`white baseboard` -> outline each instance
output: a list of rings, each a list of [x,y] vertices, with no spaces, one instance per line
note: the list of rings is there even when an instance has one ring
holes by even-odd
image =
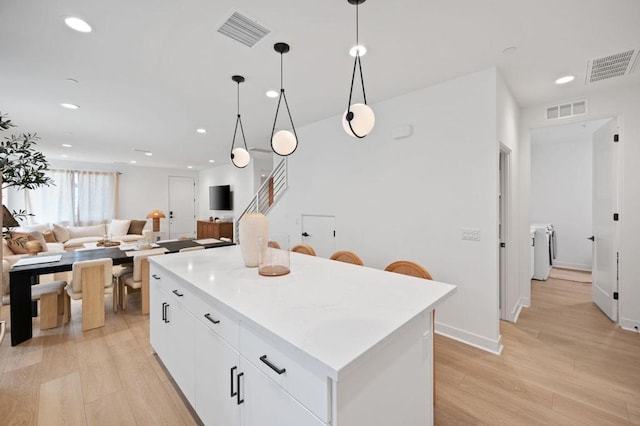
[[[640,321],[628,319],[626,318],[621,318],[619,322],[620,327],[626,330],[635,332],[639,332],[640,328]]]
[[[511,313],[511,321],[515,323],[517,322],[520,314],[524,306],[523,302],[523,298],[520,298]]]
[[[501,342],[501,335],[498,336],[498,339],[494,340],[452,327],[436,322],[435,332],[439,334],[486,351],[498,355],[500,355],[503,349],[503,346]]]
[[[592,270],[592,266],[590,265],[579,264],[562,262],[554,261],[554,265],[552,266],[566,269],[570,269],[582,271],[586,271],[591,272]]]

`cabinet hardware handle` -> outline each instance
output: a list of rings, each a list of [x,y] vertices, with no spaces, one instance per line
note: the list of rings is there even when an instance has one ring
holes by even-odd
[[[155,274],[153,274],[152,277],[157,280],[158,280],[161,278]]]
[[[237,366],[235,366],[230,369],[230,385],[231,391],[230,396],[232,397],[236,396],[238,392],[236,390],[234,393],[234,370],[238,369],[237,368]]]
[[[286,369],[284,368],[281,369],[276,366],[270,362],[267,358],[267,355],[264,355],[259,358],[259,359],[273,370],[280,375],[286,372]]]
[[[166,324],[166,307],[167,303],[165,302],[163,302],[162,305],[162,319]]]
[[[216,324],[220,323],[220,320],[213,319],[210,314],[211,313],[208,313],[204,315],[204,317],[214,324]]]
[[[184,294],[179,292],[178,290],[174,290],[172,291],[176,296],[180,297],[184,296]]]
[[[167,303],[163,303],[164,322],[166,323],[170,323],[170,321],[168,318],[167,311],[167,307],[168,309],[170,305]]]
[[[237,400],[237,405],[239,405],[243,403],[245,399],[241,399],[240,393],[241,395],[240,387],[241,383],[240,378],[245,374],[243,373],[239,373],[236,378],[237,380],[237,390],[236,394]]]

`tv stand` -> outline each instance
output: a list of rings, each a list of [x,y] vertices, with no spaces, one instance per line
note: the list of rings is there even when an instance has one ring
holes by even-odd
[[[222,237],[229,238],[233,242],[233,222],[219,222],[204,220],[197,220],[197,239],[212,238],[220,239]]]

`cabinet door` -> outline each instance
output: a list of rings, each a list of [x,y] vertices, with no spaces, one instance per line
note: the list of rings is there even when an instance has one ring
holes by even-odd
[[[245,374],[241,377],[241,396],[244,401],[241,406],[241,426],[320,426],[325,424],[299,403],[291,396],[243,357],[241,355],[240,360],[241,371]]]
[[[161,357],[167,368],[185,396],[192,405],[194,404],[195,372],[194,366],[195,362],[195,328],[197,321],[189,311],[179,302],[174,297],[170,297],[166,310],[167,345],[167,357]]]
[[[237,392],[238,387],[237,378],[239,371],[239,353],[220,338],[220,336],[202,323],[198,323],[196,330],[195,370],[197,374],[195,380],[195,408],[198,415],[205,425],[239,425],[239,406]]]
[[[159,285],[151,285],[150,290],[150,343],[160,358],[166,357],[167,339],[167,330],[165,320],[165,308],[167,300],[167,296],[165,291],[161,289]]]

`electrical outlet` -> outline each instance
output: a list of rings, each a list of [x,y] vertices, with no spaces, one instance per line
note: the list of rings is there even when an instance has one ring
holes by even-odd
[[[476,241],[480,241],[480,229],[478,228],[462,228],[462,238],[463,240]]]

